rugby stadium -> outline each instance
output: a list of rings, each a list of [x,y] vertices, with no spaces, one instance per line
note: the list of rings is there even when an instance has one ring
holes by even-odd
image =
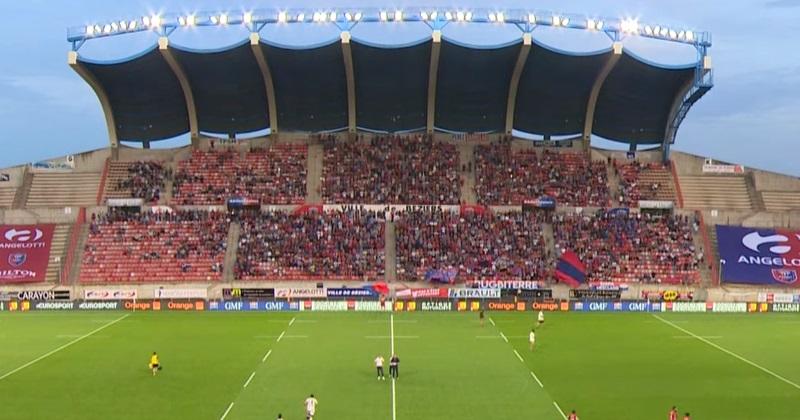
[[[66,65],[94,92],[106,121],[107,147],[0,169],[0,406],[2,419],[452,419],[693,419],[800,418],[800,366],[795,362],[800,320],[800,179],[672,149],[693,106],[714,91],[711,33],[638,21],[523,9],[393,8],[262,9],[243,12],[159,13],[69,28]],[[82,55],[84,45],[149,33],[153,45],[125,59],[103,60]],[[225,48],[194,49],[173,41],[174,33],[244,27],[249,36]],[[658,63],[626,47],[632,37],[696,50],[696,60],[686,65]],[[492,46],[472,44],[447,35],[451,26],[495,25],[518,29],[516,40]],[[358,26],[402,24],[426,27],[426,37],[406,44],[385,44],[357,36]],[[537,34],[545,29],[590,32],[607,42],[602,50],[574,52],[546,44]],[[300,47],[275,41],[269,34],[291,25],[328,25],[339,34],[326,42]],[[158,143],[175,138],[187,139],[182,147],[162,148]]]

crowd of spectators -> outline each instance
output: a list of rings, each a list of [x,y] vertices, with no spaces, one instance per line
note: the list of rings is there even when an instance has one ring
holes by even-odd
[[[609,281],[686,284],[698,281],[698,269],[704,258],[702,251],[694,247],[693,236],[699,227],[698,222],[690,217],[678,215],[663,215],[630,213],[626,210],[600,210],[594,214],[556,214],[553,218],[553,230],[557,253],[572,249],[586,266],[588,281]]]
[[[190,210],[159,212],[132,212],[112,209],[105,214],[93,215],[89,227],[89,233],[82,260],[81,281],[126,282],[216,280],[221,276],[226,248],[229,221],[225,213]]]
[[[187,205],[222,205],[228,198],[236,196],[255,199],[266,204],[299,204],[305,201],[307,170],[307,145],[280,145],[269,148],[255,149],[242,155],[237,150],[229,149],[202,151],[193,151],[190,158],[179,163],[173,186],[173,199],[176,204]]]
[[[547,149],[540,151],[529,148],[513,149],[511,140],[500,140],[488,145],[478,145],[475,150],[476,182],[475,189],[478,202],[484,205],[520,205],[526,200],[532,200],[545,196],[553,197],[560,206],[592,206],[603,207],[609,205],[609,195],[606,166],[604,161],[593,161],[584,153],[554,151]]]
[[[641,163],[637,161],[626,163],[622,163],[614,160],[613,165],[615,172],[619,179],[619,197],[617,201],[620,206],[627,207],[638,207],[639,200],[659,200],[659,190],[665,187],[656,181],[645,182],[642,175],[647,171],[660,170],[666,170],[664,164],[660,162]]]
[[[542,234],[542,223],[548,219],[543,212],[521,213],[490,213],[470,212],[462,214],[434,208],[411,208],[397,216],[396,228],[397,271],[399,281],[422,280],[432,276],[445,277],[454,282],[501,278],[525,280],[546,280],[551,272],[552,258],[545,245]]]
[[[283,280],[323,279],[334,280],[368,280],[383,279],[385,267],[384,256],[385,242],[383,212],[378,213],[359,208],[351,208],[338,211],[317,212],[312,210],[304,214],[292,214],[284,212],[240,213],[241,232],[235,269],[236,278],[244,280],[270,279]]]
[[[172,177],[171,170],[160,162],[146,161],[140,161],[132,163],[128,167],[128,177],[118,181],[117,190],[125,190],[130,192],[130,196],[136,198],[141,198],[146,202],[155,203],[159,201],[167,180]]]
[[[377,136],[368,141],[361,138],[354,140],[338,139],[330,135],[323,139],[324,151],[324,161],[322,191],[325,201],[330,203],[353,204],[458,204],[460,200],[459,158],[455,145],[434,141],[431,136],[413,135],[409,136]]]

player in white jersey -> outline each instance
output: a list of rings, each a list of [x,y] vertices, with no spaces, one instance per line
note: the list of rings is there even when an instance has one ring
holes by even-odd
[[[313,394],[310,394],[310,395],[305,401],[307,420],[313,420],[313,417],[315,413],[316,406],[318,403],[317,399],[315,398]]]
[[[529,334],[529,340],[530,350],[532,351],[534,350],[535,342],[535,332],[532,328]]]
[[[375,358],[374,362],[376,367],[377,373],[377,379],[380,380],[385,380],[383,365],[384,365],[384,358],[380,355],[379,355]]]
[[[544,315],[543,311],[540,310],[538,313],[538,325],[540,326],[544,324]]]

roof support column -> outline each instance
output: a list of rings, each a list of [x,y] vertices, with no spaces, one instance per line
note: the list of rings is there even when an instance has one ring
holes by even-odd
[[[432,42],[430,63],[429,70],[428,89],[427,112],[426,132],[432,134],[434,130],[435,119],[436,99],[439,60],[441,49],[441,39],[442,35],[441,30],[436,29],[432,33]]]
[[[591,91],[587,105],[584,122],[583,139],[584,147],[587,152],[591,150],[591,137],[593,129],[594,117],[597,101],[601,90],[608,76],[622,56],[623,46],[621,42],[617,41],[613,43],[613,53],[608,59],[596,78]]]
[[[700,89],[703,81],[707,74],[712,71],[711,56],[703,55],[695,71],[695,77],[688,81],[679,91],[675,97],[667,119],[665,133],[661,149],[663,162],[668,162],[670,154],[670,147],[676,136],[678,128],[689,109],[702,95],[690,98],[686,96],[695,96],[696,90],[690,95],[693,89]]]
[[[169,38],[161,36],[158,41],[159,50],[163,57],[178,80],[182,89],[187,109],[192,147],[196,149],[199,145],[199,131],[196,107],[190,82],[179,62],[177,61],[169,47]]]
[[[528,32],[525,32],[522,37],[523,41],[512,75],[510,82],[507,103],[505,127],[505,134],[510,135],[512,134],[514,120],[516,100],[520,78],[525,66],[532,44],[532,34]]]
[[[348,122],[348,131],[351,135],[356,133],[357,129],[356,116],[356,100],[355,85],[354,68],[351,47],[350,43],[351,35],[349,31],[342,31],[340,35],[341,37],[342,49],[347,86]]]
[[[94,76],[82,65],[78,59],[78,55],[77,51],[70,51],[68,54],[68,65],[92,88],[100,102],[105,118],[108,134],[112,160],[117,160],[119,156],[119,144],[114,116],[109,98],[104,88]]]
[[[250,41],[251,49],[260,68],[266,91],[266,96],[268,104],[268,111],[271,136],[277,136],[279,132],[278,123],[278,116],[276,102],[276,98],[274,86],[270,68],[269,69],[267,58],[260,46],[260,34],[253,31],[250,35]]]

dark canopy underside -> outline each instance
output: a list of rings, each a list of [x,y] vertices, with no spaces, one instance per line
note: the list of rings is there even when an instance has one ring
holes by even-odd
[[[494,48],[475,48],[443,40],[440,47],[434,126],[439,129],[460,132],[500,132],[504,130],[510,81],[522,44],[518,43]],[[431,40],[408,46],[377,46],[351,40],[355,83],[356,125],[365,129],[394,132],[420,129],[426,126],[428,84],[432,45]],[[264,53],[274,84],[278,127],[282,131],[320,132],[348,127],[347,85],[342,44],[340,40],[312,48],[289,48],[262,43],[257,47]],[[188,80],[194,98],[200,132],[246,134],[269,128],[267,89],[251,45],[244,43],[223,51],[199,52],[169,47]],[[119,141],[155,141],[189,133],[189,118],[181,84],[157,48],[127,61],[113,63],[81,62],[104,89],[112,108]],[[539,135],[568,135],[582,133],[591,89],[612,51],[579,56],[533,44],[521,74],[514,112],[514,129]],[[663,142],[670,112],[677,98],[694,76],[694,67],[671,69],[654,66],[624,52],[601,88],[596,107],[593,134],[619,142],[647,144]]]

